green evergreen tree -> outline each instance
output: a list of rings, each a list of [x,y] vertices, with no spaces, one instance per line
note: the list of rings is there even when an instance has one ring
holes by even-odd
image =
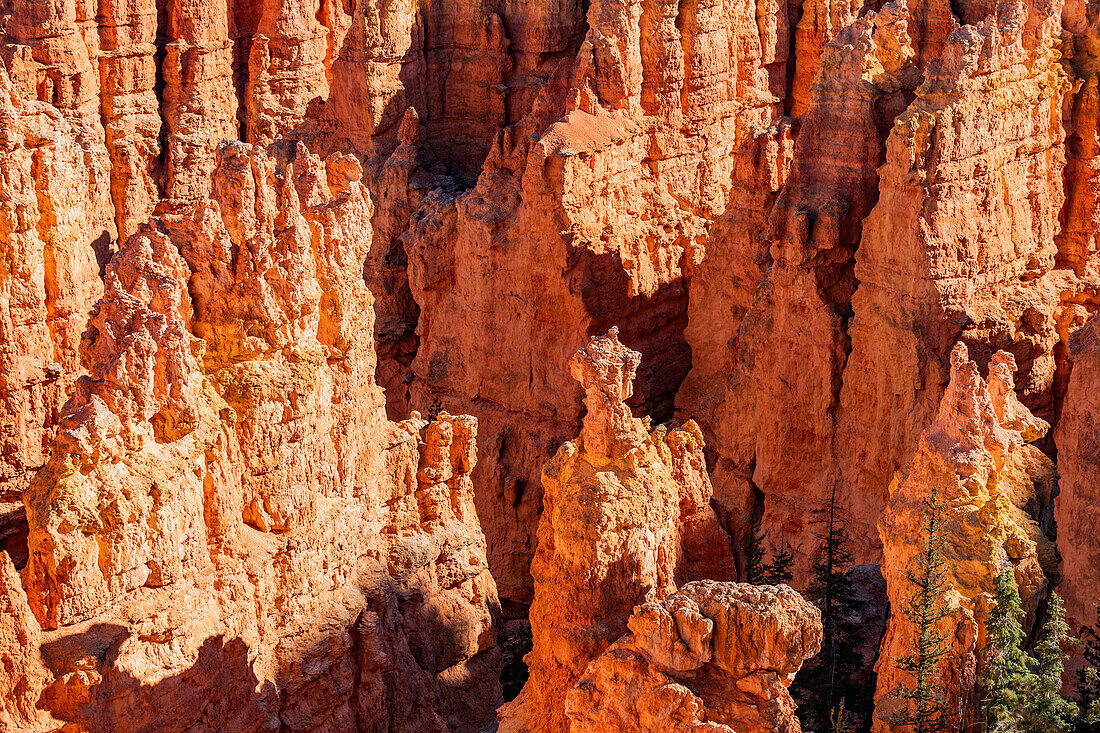
[[[1025,636],[1022,625],[1024,614],[1012,571],[1007,569],[996,576],[994,597],[995,602],[986,625],[987,643],[982,652],[983,668],[980,681],[983,692],[984,729],[996,733],[1019,733],[1023,731],[1024,711],[1028,691],[1038,682],[1028,667],[1028,658],[1022,649]]]
[[[1095,696],[1090,700],[1081,702],[1080,722],[1076,728],[1080,730],[1083,725],[1085,730],[1091,732],[1100,729],[1100,696]],[[1083,671],[1083,675],[1088,684],[1094,689],[1100,688],[1100,670],[1095,666],[1090,666]]]
[[[1027,702],[1025,717],[1025,730],[1029,733],[1070,733],[1077,710],[1075,705],[1061,696],[1062,676],[1064,669],[1064,649],[1070,643],[1069,628],[1065,618],[1064,605],[1057,593],[1052,593],[1048,604],[1047,615],[1041,639],[1035,648],[1034,661],[1034,686],[1026,690]]]
[[[943,662],[949,653],[948,634],[939,628],[939,622],[952,614],[944,599],[949,586],[944,550],[947,540],[943,525],[944,504],[939,497],[938,487],[934,487],[925,501],[922,522],[925,541],[914,567],[907,571],[906,578],[913,589],[901,610],[915,627],[912,638],[913,652],[896,660],[897,667],[911,677],[911,685],[901,684],[893,693],[906,704],[892,716],[892,725],[908,727],[915,733],[937,733],[953,729],[956,715],[946,700],[942,674]]]
[[[1086,627],[1081,630],[1082,641],[1084,645],[1083,654],[1085,665],[1078,673],[1078,683],[1077,688],[1079,712],[1075,727],[1076,733],[1100,733],[1100,634],[1095,627]],[[1097,613],[1100,618],[1100,604],[1097,604]]]
[[[821,652],[806,663],[794,683],[796,697],[802,701],[798,712],[806,730],[838,732],[847,728],[847,718],[852,716],[867,722],[874,699],[869,676],[860,676],[862,659],[857,650],[859,630],[854,620],[859,617],[859,603],[855,584],[846,571],[853,563],[842,510],[838,500],[838,484],[833,484],[822,533],[815,535],[822,541],[812,569],[812,577],[805,595],[821,610],[823,632]]]
[[[793,563],[793,556],[781,536],[780,549],[772,551],[770,560],[768,560],[767,541],[767,532],[760,527],[760,517],[755,517],[751,523],[749,543],[746,549],[746,576],[747,582],[758,585],[773,585],[790,582],[794,576],[791,570]]]
[[[793,578],[792,568],[793,562],[793,556],[785,542],[785,538],[781,536],[779,550],[773,550],[772,560],[765,564],[761,576],[761,584],[770,585],[789,584]]]

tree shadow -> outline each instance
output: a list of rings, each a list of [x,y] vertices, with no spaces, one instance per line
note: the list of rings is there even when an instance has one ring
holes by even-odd
[[[434,733],[474,733],[495,720],[494,710],[502,701],[499,684],[500,652],[494,638],[500,615],[491,607],[492,625],[487,631],[443,589],[430,597],[413,578],[407,584],[384,578],[350,596],[357,601],[349,606],[348,596],[304,619],[292,619],[272,637],[263,650],[252,648],[240,637],[211,636],[202,641],[193,662],[184,670],[151,683],[142,678],[144,668],[153,676],[187,643],[184,635],[174,639],[171,630],[151,637],[122,622],[94,623],[69,633],[54,632],[41,647],[41,657],[55,679],[40,697],[39,706],[76,730],[140,733],[239,731],[398,731]],[[276,671],[260,677],[257,657]],[[477,635],[478,652],[467,658],[470,640]]]

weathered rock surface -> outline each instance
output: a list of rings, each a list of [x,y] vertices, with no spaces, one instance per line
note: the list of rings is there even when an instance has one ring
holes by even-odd
[[[1100,491],[1096,480],[1100,473],[1100,429],[1097,385],[1100,378],[1100,340],[1097,333],[1100,322],[1093,319],[1073,337],[1071,357],[1073,368],[1056,435],[1058,450],[1059,495],[1055,504],[1059,549],[1062,561],[1058,591],[1065,601],[1067,616],[1076,633],[1083,627],[1097,625],[1096,604],[1100,599],[1100,544],[1097,538],[1096,519],[1100,510]]]
[[[1042,4],[958,5],[958,29],[947,2],[892,2],[851,22],[825,48],[806,111],[797,123],[790,162],[773,152],[769,168],[788,172],[770,206],[770,224],[759,214],[712,228],[707,258],[693,281],[688,331],[694,367],[677,399],[682,412],[697,417],[716,455],[715,494],[735,519],[762,496],[765,530],[785,537],[799,554],[796,576],[803,577],[816,542],[809,527],[834,482],[844,487],[858,562],[881,560],[875,522],[882,510],[890,475],[913,454],[947,384],[947,353],[960,337],[984,358],[999,348],[1010,350],[1020,366],[1019,392],[1027,404],[1052,420],[1057,417],[1060,360],[1070,334],[1095,307],[1095,276],[1086,258],[1071,263],[1069,239],[1059,233],[1066,145],[1062,108],[1071,89],[1062,51],[1059,7]]]
[[[74,730],[477,730],[491,718],[500,698],[494,628],[498,602],[474,508],[470,473],[476,459],[476,419],[442,414],[430,424],[414,416],[400,424],[385,420],[381,390],[373,382],[372,298],[361,277],[372,214],[357,161],[345,155],[322,160],[300,148],[283,173],[260,150],[236,142],[220,145],[210,198],[187,215],[154,220],[124,242],[107,269],[106,287],[80,347],[86,369],[60,421],[50,461],[27,490],[30,557],[21,586],[4,581],[4,599],[38,644],[49,674],[35,670],[36,655],[16,660],[18,692],[8,715],[30,716],[25,697]]]
[[[47,462],[57,416],[81,367],[78,355],[79,341],[90,311],[103,290],[88,229],[95,216],[87,197],[87,169],[70,127],[54,107],[23,98],[0,69],[0,153],[4,159],[0,175],[0,245],[6,265],[0,273],[0,473],[0,550],[8,546],[20,567],[26,558],[22,540],[26,536],[22,496],[35,471]]]
[[[1008,352],[997,352],[990,361],[988,381],[984,379],[960,342],[952,352],[951,379],[933,424],[922,436],[914,460],[897,472],[891,484],[889,502],[878,524],[884,551],[884,568],[891,608],[900,609],[912,590],[906,575],[927,543],[925,524],[926,501],[934,490],[943,506],[941,527],[948,585],[942,597],[952,613],[940,623],[950,646],[942,671],[948,701],[962,701],[958,712],[964,719],[973,712],[977,653],[985,645],[984,626],[992,602],[995,577],[1005,568],[1012,570],[1029,626],[1057,571],[1058,558],[1053,541],[1047,535],[1055,476],[1053,463],[1030,443],[1042,437],[1049,427],[1019,402],[1012,387],[1016,363]],[[890,616],[877,667],[876,730],[892,730],[887,720],[900,701],[890,695],[900,683],[913,684],[894,662],[912,649],[913,623],[897,611]]]
[[[411,291],[420,308],[411,393],[414,404],[470,405],[496,443],[486,444],[475,480],[491,491],[478,499],[502,596],[528,603],[532,594],[528,572],[541,498],[536,471],[579,426],[577,391],[556,368],[593,334],[621,324],[623,340],[646,355],[633,405],[661,419],[670,416],[674,393],[687,370],[688,354],[683,335],[687,279],[705,252],[708,226],[725,210],[737,149],[776,117],[786,58],[786,10],[767,3],[763,15],[745,3],[593,2],[587,10],[588,27],[575,52],[552,68],[528,115],[494,138],[474,188],[461,193],[442,189],[427,197],[414,217],[407,244]],[[579,5],[564,4],[560,23],[580,22]],[[435,133],[425,124],[425,147],[434,146]]]
[[[531,675],[519,703],[511,713],[529,732],[568,730],[563,703],[566,693],[585,672],[586,666],[626,631],[626,623],[635,605],[664,599],[684,580],[702,577],[729,579],[734,571],[729,543],[709,506],[710,486],[702,456],[702,438],[693,422],[668,432],[663,426],[650,431],[649,421],[633,418],[627,405],[641,355],[622,346],[614,329],[606,336],[593,338],[570,362],[571,373],[584,386],[587,412],[579,439],[565,443],[544,470],[545,507],[539,527],[539,543],[533,566],[536,590],[531,619],[534,647],[527,659]]]
[[[751,516],[795,551],[797,587],[818,544],[812,528],[831,486],[841,486],[857,563],[891,557],[877,530],[895,471],[925,446],[949,380],[951,348],[962,339],[981,363],[1003,348],[1020,367],[1014,378],[1000,355],[987,390],[996,411],[1019,394],[1010,433],[1037,415],[1055,425],[1064,487],[1057,507],[1067,602],[1075,624],[1091,622],[1093,592],[1091,338],[1073,336],[1100,307],[1097,231],[1100,220],[1100,25],[1086,0],[896,0],[591,0],[436,2],[15,0],[0,8],[0,248],[0,543],[14,562],[1,565],[2,726],[154,726],[170,715],[218,730],[373,725],[436,731],[487,720],[494,696],[493,593],[485,556],[512,618],[524,617],[538,583],[565,583],[549,565],[529,572],[538,540],[553,563],[560,543],[588,546],[605,581],[578,636],[547,597],[532,615],[545,626],[539,664],[560,664],[554,722],[566,684],[621,634],[636,603],[661,600],[686,578],[736,575]],[[561,365],[591,337],[615,325],[643,357],[634,387],[589,396],[589,420]],[[569,494],[579,485],[630,522],[620,538],[561,524],[594,511]],[[958,603],[980,636],[983,583],[969,578]],[[669,432],[635,421],[631,409],[665,421],[675,409],[699,421]],[[1045,549],[1040,574],[1019,571],[1030,604],[1053,578]],[[971,547],[985,579],[1002,529]],[[543,512],[560,515],[547,545],[538,530]],[[475,415],[481,459],[473,462],[474,423],[440,411]],[[649,569],[615,575],[623,557]],[[395,423],[415,409],[438,420]],[[1012,561],[1032,567],[1024,540]]]
[[[566,694],[565,708],[572,733],[659,731],[727,733],[795,733],[801,729],[795,714],[795,704],[787,688],[804,661],[821,650],[820,611],[787,586],[759,586],[696,580],[666,599],[637,606],[628,622],[629,632],[594,660],[578,683]]]
[[[677,398],[683,414],[699,414],[718,455],[716,493],[730,517],[729,524],[744,531],[755,488],[764,492],[764,525],[773,536],[783,535],[794,548],[802,572],[817,542],[809,528],[820,505],[815,479],[828,469],[838,388],[849,347],[845,332],[856,282],[851,271],[863,221],[876,201],[876,168],[882,163],[881,127],[903,108],[919,77],[912,62],[915,51],[908,35],[905,6],[891,4],[852,23],[825,49],[808,110],[800,120],[793,152],[772,141],[761,151],[769,188],[778,195],[753,201],[761,212],[747,218],[735,207],[713,230],[707,258],[693,284],[687,333],[693,348],[693,369]],[[731,280],[729,271],[746,274]]]

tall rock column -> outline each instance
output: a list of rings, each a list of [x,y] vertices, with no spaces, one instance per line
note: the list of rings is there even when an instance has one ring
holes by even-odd
[[[10,550],[20,566],[27,557],[21,542],[25,528],[21,495],[37,470],[47,462],[58,415],[81,368],[77,349],[91,309],[102,292],[95,252],[87,235],[98,216],[87,196],[89,182],[84,153],[74,141],[70,124],[53,108],[25,98],[0,68],[0,152],[3,158],[3,174],[0,178],[0,256],[6,264],[0,271],[0,464],[0,549],[13,540]]]
[[[1048,514],[1056,475],[1051,461],[1029,442],[1041,438],[1049,428],[1018,401],[1013,390],[1014,358],[1000,351],[991,359],[988,381],[983,379],[963,344],[957,344],[951,355],[951,379],[933,424],[922,435],[915,457],[894,475],[887,507],[878,524],[885,555],[883,566],[891,608],[902,609],[913,589],[906,576],[929,539],[924,534],[925,503],[933,488],[943,506],[941,527],[948,580],[942,596],[951,612],[939,625],[947,633],[948,653],[943,670],[946,700],[964,721],[975,710],[974,686],[979,652],[985,643],[985,624],[992,603],[995,577],[1005,569],[1012,570],[1030,626],[1057,570],[1057,551],[1039,523]],[[878,661],[875,731],[893,730],[888,718],[901,702],[892,694],[901,683],[913,683],[894,661],[912,650],[913,623],[897,609],[890,618]]]
[[[1061,580],[1058,590],[1065,601],[1067,617],[1076,631],[1097,624],[1096,604],[1100,599],[1100,541],[1096,529],[1096,518],[1100,509],[1100,487],[1096,484],[1100,471],[1100,396],[1097,391],[1100,380],[1100,321],[1094,318],[1071,340],[1072,371],[1060,421],[1055,435],[1058,448],[1059,494],[1055,503],[1059,548],[1062,559]]]
[[[881,167],[878,202],[864,223],[854,270],[860,285],[852,297],[851,344],[836,412],[833,455],[851,506],[853,536],[864,545],[857,560],[876,561],[874,520],[880,513],[891,474],[916,450],[920,436],[935,415],[948,378],[949,356],[956,341],[965,341],[983,361],[1000,348],[1012,353],[1020,369],[1015,381],[1022,399],[1045,416],[1053,417],[1053,389],[1062,310],[1087,286],[1060,264],[1056,239],[1063,196],[1064,134],[1060,116],[1069,84],[1060,51],[1059,4],[1006,4],[977,24],[960,27],[947,38],[942,53],[928,63],[915,99],[894,122],[887,139],[885,164]],[[998,140],[1025,139],[1007,155]]]
[[[167,130],[164,164],[164,197],[173,202],[195,201],[208,196],[211,176],[214,170],[216,145],[224,138],[236,139],[239,134],[238,101],[233,83],[233,44],[230,37],[229,3],[224,0],[177,0],[168,4],[166,11],[165,46],[161,71],[164,81],[162,113]]]
[[[687,285],[708,246],[711,225],[728,207],[734,168],[745,159],[734,152],[753,145],[782,111],[772,83],[786,68],[785,8],[736,2],[592,2],[586,16],[590,24],[577,47],[557,64],[526,116],[494,137],[474,188],[440,188],[423,201],[406,240],[411,291],[420,308],[410,399],[414,405],[430,405],[437,399],[448,409],[474,404],[487,434],[497,438],[479,465],[479,503],[502,596],[519,604],[531,602],[530,565],[541,497],[538,472],[557,445],[577,431],[581,417],[576,387],[556,368],[593,335],[619,324],[624,340],[645,355],[630,405],[663,420],[672,414],[674,397],[691,361],[685,339]],[[429,140],[432,123],[420,115]]]
[[[89,219],[86,225],[86,234],[88,242],[98,242],[105,251],[118,234],[112,197],[112,165],[106,149],[104,125],[101,113],[100,74],[98,64],[99,37],[96,14],[98,4],[71,0],[54,3],[37,0],[20,0],[13,3],[4,44],[5,59],[15,85],[25,99],[42,101],[54,106],[69,123],[74,137],[81,150],[87,178],[85,195],[89,203]]]
[[[51,446],[51,458],[26,491],[30,555],[19,584],[0,566],[0,607],[27,621],[23,652],[12,653],[11,627],[0,622],[1,691],[16,690],[0,715],[28,716],[27,700],[35,700],[54,729],[186,731],[207,728],[239,733],[267,730],[401,730],[472,733],[489,723],[500,701],[500,654],[495,642],[499,606],[473,501],[477,422],[472,417],[441,414],[429,424],[416,414],[397,424],[386,419],[374,372],[372,297],[362,279],[362,264],[370,243],[371,206],[356,159],[338,154],[323,160],[300,147],[282,169],[261,149],[229,141],[219,146],[209,199],[152,221],[126,240],[106,271],[107,287],[86,329],[80,352],[88,374],[78,381]],[[39,655],[48,662],[45,672],[30,663]]]
[[[565,693],[581,677],[588,663],[626,632],[626,622],[636,604],[663,599],[676,588],[676,581],[691,569],[721,579],[730,577],[733,571],[728,543],[708,505],[710,489],[701,455],[702,441],[693,422],[667,433],[662,427],[650,432],[648,420],[635,419],[624,401],[629,398],[641,355],[622,346],[614,329],[605,337],[595,337],[570,362],[571,373],[584,386],[588,410],[580,438],[564,444],[544,470],[545,507],[539,526],[539,546],[532,566],[537,590],[531,612],[534,646],[527,658],[531,676],[513,712],[531,732],[551,732],[568,730],[563,703]]]

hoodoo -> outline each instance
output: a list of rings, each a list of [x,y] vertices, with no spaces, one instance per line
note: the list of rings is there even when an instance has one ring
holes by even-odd
[[[1100,714],[1100,689],[1086,669],[1100,659],[1098,384],[1100,380],[1100,16],[1086,0],[403,0],[11,0],[0,4],[0,727],[18,733],[329,731],[416,732],[754,731],[934,729],[968,723],[1082,731]]]

